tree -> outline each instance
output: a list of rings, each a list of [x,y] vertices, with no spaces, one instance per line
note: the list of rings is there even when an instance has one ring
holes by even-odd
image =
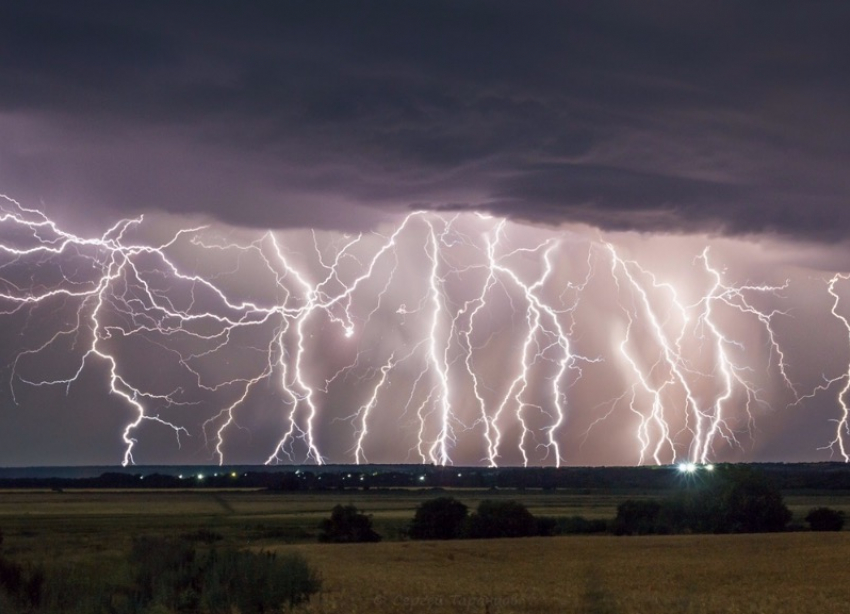
[[[377,542],[381,540],[381,536],[372,529],[372,520],[370,516],[360,513],[354,505],[336,505],[332,510],[330,519],[323,520],[320,525],[319,541],[325,542],[342,543],[367,542]]]
[[[418,507],[409,528],[409,534],[412,539],[427,540],[446,540],[459,538],[463,536],[464,524],[468,515],[468,507],[452,497],[440,497],[422,503]]]
[[[617,514],[613,524],[614,533],[618,535],[645,535],[659,532],[659,519],[662,509],[662,504],[654,500],[641,500],[629,499],[619,504],[617,508]]]
[[[714,532],[731,533],[747,533],[776,532],[784,530],[793,515],[784,503],[781,492],[765,475],[748,467],[731,467],[721,474],[722,479],[719,485],[717,497],[721,512]],[[709,496],[715,495],[709,491]]]
[[[805,519],[809,524],[812,531],[841,531],[844,525],[845,519],[845,515],[843,511],[836,510],[826,507],[818,507],[810,510]]]
[[[476,512],[471,515],[467,522],[466,533],[469,538],[486,538],[519,537],[531,536],[537,534],[537,524],[534,517],[523,504],[515,501],[500,501],[484,500],[479,505]]]

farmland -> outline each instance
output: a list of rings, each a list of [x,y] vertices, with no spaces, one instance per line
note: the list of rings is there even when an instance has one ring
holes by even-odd
[[[206,535],[229,546],[302,553],[323,579],[323,590],[301,609],[306,612],[503,612],[647,613],[652,612],[762,612],[779,613],[850,612],[850,590],[844,580],[850,552],[850,532],[831,534],[802,532],[762,535],[692,535],[640,537],[586,536],[443,542],[412,542],[403,539],[403,531],[420,502],[449,493],[473,508],[483,499],[514,499],[523,502],[535,516],[612,518],[621,500],[651,496],[635,490],[452,490],[409,489],[275,493],[259,490],[67,490],[58,492],[46,490],[8,490],[0,492],[0,528],[4,532],[3,554],[18,561],[77,566],[77,573],[102,573],[127,554],[134,537],[141,535],[178,536]],[[316,543],[317,524],[337,504],[352,504],[373,517],[375,529],[385,537],[383,543],[342,545]],[[824,505],[850,512],[850,497],[841,492],[785,495],[798,525],[809,508]]]

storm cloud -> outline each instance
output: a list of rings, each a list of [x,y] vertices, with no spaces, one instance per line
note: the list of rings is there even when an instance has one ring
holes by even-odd
[[[234,225],[260,227],[370,228],[389,216],[423,208],[489,211],[520,220],[556,225],[580,221],[603,229],[738,234],[767,233],[808,240],[841,240],[846,236],[850,151],[850,44],[845,34],[848,10],[842,2],[648,2],[288,2],[242,3],[181,1],[153,5],[147,2],[7,3],[0,7],[0,185],[4,191],[80,226],[87,215],[123,216],[151,210],[210,217]]]

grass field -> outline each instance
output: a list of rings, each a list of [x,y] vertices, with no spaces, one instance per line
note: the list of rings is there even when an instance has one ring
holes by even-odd
[[[226,491],[204,490],[170,491],[140,490],[67,490],[61,493],[49,491],[0,491],[0,527],[6,535],[5,551],[27,558],[70,556],[83,558],[92,554],[125,551],[133,535],[144,534],[182,534],[202,528],[223,535],[224,541],[235,545],[261,546],[315,541],[318,524],[337,503],[351,504],[373,516],[375,529],[388,540],[398,540],[421,502],[445,493],[416,490],[272,493],[264,491]],[[563,516],[582,515],[589,518],[612,518],[619,502],[638,493],[574,493],[563,491],[511,491],[466,490],[449,493],[473,508],[484,498],[521,499],[534,515]]]
[[[431,491],[374,491],[270,493],[259,491],[138,491],[0,491],[0,527],[4,534],[3,553],[16,561],[79,563],[79,571],[102,569],[126,555],[133,537],[140,535],[180,535],[203,529],[219,534],[223,545],[302,552],[322,576],[324,588],[303,611],[332,613],[447,612],[511,613],[516,612],[613,613],[714,613],[761,612],[773,614],[850,613],[847,563],[850,559],[850,531],[827,535],[807,532],[761,535],[645,537],[593,536],[445,542],[398,541],[419,503],[442,494]],[[628,491],[462,491],[450,492],[473,509],[483,499],[501,498],[521,500],[534,514],[559,517],[613,518],[619,501],[647,494]],[[373,516],[376,530],[386,538],[380,544],[338,545],[315,543],[318,522],[338,503],[352,504]],[[799,523],[809,508],[824,505],[850,512],[850,495],[821,495],[785,496]]]
[[[679,613],[841,614],[850,612],[850,587],[847,582],[847,562],[850,558],[850,533],[835,535],[804,533],[757,535],[643,537],[586,536],[450,542],[404,542],[338,546],[319,544],[287,546],[281,549],[298,549],[321,571],[325,588],[303,611],[319,613],[392,613],[417,612],[498,613],[654,614]]]

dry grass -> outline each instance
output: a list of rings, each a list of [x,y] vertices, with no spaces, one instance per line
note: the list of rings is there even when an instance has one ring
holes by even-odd
[[[439,494],[428,491],[371,491],[271,493],[251,491],[66,491],[62,493],[30,491],[0,491],[0,528],[5,533],[4,552],[15,560],[71,562],[106,568],[126,556],[132,537],[142,534],[178,535],[202,528],[222,534],[226,546],[301,550],[324,578],[324,590],[304,611],[315,614],[455,612],[485,614],[552,612],[567,614],[752,613],[779,614],[850,614],[850,587],[846,581],[850,547],[850,531],[834,534],[797,533],[754,536],[695,536],[624,538],[601,536],[432,543],[398,542],[344,546],[313,543],[316,527],[336,503],[351,504],[374,516],[377,530],[391,540],[412,517],[416,505]],[[629,492],[451,491],[471,508],[484,498],[520,499],[535,514],[554,516],[581,515],[590,518],[613,518],[618,501],[641,494]],[[850,512],[850,498],[845,493],[786,497],[799,522],[811,506],[826,505]]]
[[[795,533],[764,535],[648,537],[633,538],[601,537],[575,537],[453,542],[404,542],[363,545],[293,545],[279,548],[303,552],[325,580],[323,591],[302,612],[363,614],[442,612],[501,614],[547,612],[586,614],[732,613],[797,614],[840,614],[850,612],[850,587],[847,583],[847,562],[850,557],[850,533],[832,534]]]

